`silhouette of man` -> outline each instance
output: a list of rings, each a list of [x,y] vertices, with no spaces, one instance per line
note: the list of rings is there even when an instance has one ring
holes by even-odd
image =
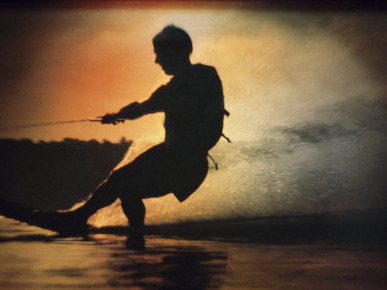
[[[147,114],[165,112],[165,141],[153,147],[122,168],[113,171],[110,175],[95,191],[87,202],[80,208],[70,213],[76,217],[78,227],[86,224],[88,218],[98,210],[111,204],[119,197],[123,210],[129,221],[131,236],[142,236],[144,226],[145,210],[143,198],[160,197],[172,192],[180,202],[188,198],[201,184],[207,175],[208,167],[207,156],[208,152],[217,142],[222,134],[223,118],[225,113],[222,86],[216,70],[212,67],[200,64],[191,64],[190,57],[192,50],[192,43],[188,34],[182,29],[172,25],[166,27],[152,39],[156,56],[155,62],[160,65],[166,74],[173,76],[170,81],[156,90],[149,99],[141,103],[135,102],[121,109],[118,113],[105,115],[102,119],[103,124],[114,124],[121,119],[135,119]]]

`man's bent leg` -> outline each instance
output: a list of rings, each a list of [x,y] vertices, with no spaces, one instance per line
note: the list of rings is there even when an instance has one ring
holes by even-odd
[[[133,230],[139,231],[143,231],[144,225],[145,213],[146,211],[145,206],[141,198],[132,198],[128,199],[127,197],[120,197],[123,211],[128,219],[130,226]]]
[[[102,183],[98,187],[93,193],[90,198],[83,206],[76,210],[76,213],[80,215],[88,218],[102,208],[110,205],[121,195],[125,192],[131,192],[131,189],[138,179],[137,175],[139,171],[138,164],[130,163],[129,164],[117,170],[113,171],[107,179]]]
[[[128,248],[137,249],[143,249],[145,245],[144,232],[144,223],[145,215],[146,209],[145,211],[145,206],[141,198],[132,198],[128,199],[127,197],[120,197],[121,201],[122,208],[124,212],[128,219],[130,225],[128,234],[127,245]]]
[[[53,224],[50,229],[53,229],[61,234],[70,235],[79,235],[87,233],[87,221],[89,217],[100,209],[113,203],[118,197],[117,191],[114,183],[109,178],[100,185],[85,204],[79,208],[73,211],[61,212],[38,212],[36,216],[47,219],[49,224]]]
[[[57,224],[58,232],[68,234],[78,234],[87,232],[87,221],[90,216],[100,209],[107,206],[111,204],[116,200],[118,196],[114,187],[114,183],[108,179],[100,185],[92,195],[90,199],[81,207],[73,211],[63,212],[59,212],[51,214],[51,219],[56,220]]]
[[[99,185],[97,189],[93,193],[88,201],[82,206],[75,211],[78,214],[85,217],[86,219],[102,208],[111,205],[118,197],[118,190],[115,186],[113,181],[109,178]]]

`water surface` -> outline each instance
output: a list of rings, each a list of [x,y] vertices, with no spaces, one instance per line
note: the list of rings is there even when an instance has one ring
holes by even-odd
[[[127,249],[125,236],[106,234],[93,234],[88,239],[78,238],[55,238],[51,232],[28,226],[5,219],[0,219],[1,229],[0,258],[3,264],[0,270],[0,289],[18,289],[22,288],[37,289],[78,289],[93,288],[102,289],[119,288],[148,289],[317,289],[384,289],[387,281],[387,254],[386,247],[379,245],[352,243],[307,242],[303,243],[284,243],[241,242],[234,239],[212,240],[185,239],[180,237],[171,237],[148,235],[145,251]]]

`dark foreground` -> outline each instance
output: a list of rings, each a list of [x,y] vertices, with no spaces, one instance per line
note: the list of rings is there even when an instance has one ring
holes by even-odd
[[[92,288],[102,289],[117,288],[154,289],[370,289],[384,289],[387,284],[387,251],[385,235],[385,211],[353,211],[346,212],[294,217],[245,220],[157,226],[149,227],[145,250],[139,251],[126,248],[125,228],[116,227],[93,229],[88,238],[59,238],[52,232],[0,217],[0,258],[3,263],[0,269],[0,289],[18,289],[22,288],[37,289],[79,289]]]

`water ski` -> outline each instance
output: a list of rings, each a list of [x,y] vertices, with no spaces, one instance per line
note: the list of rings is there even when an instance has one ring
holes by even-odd
[[[14,202],[7,200],[3,198],[0,198],[0,215],[12,219],[32,225],[37,226],[41,228],[50,230],[58,233],[62,236],[83,236],[88,234],[88,228],[86,223],[80,223],[73,218],[72,216],[65,213],[57,212],[42,212],[30,207]]]

